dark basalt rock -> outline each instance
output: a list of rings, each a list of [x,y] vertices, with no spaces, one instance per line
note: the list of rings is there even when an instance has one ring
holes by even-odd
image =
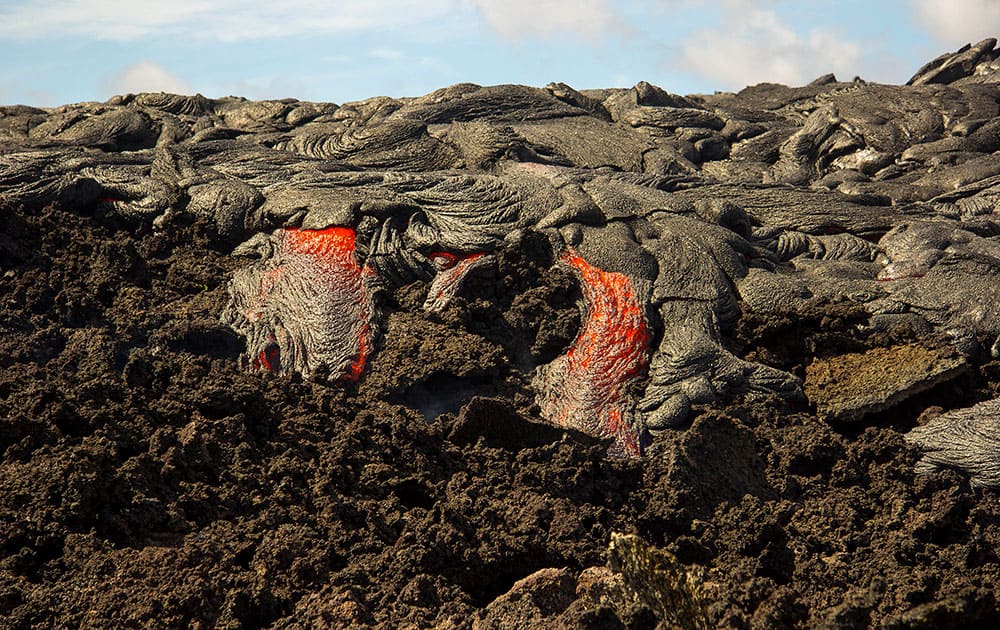
[[[49,109],[0,107],[0,616],[16,626],[224,625],[262,627],[379,625],[505,626],[514,623],[641,627],[669,619],[678,600],[697,612],[699,627],[908,624],[948,614],[972,624],[997,620],[996,601],[982,593],[997,582],[995,489],[1000,483],[997,395],[1000,391],[1000,54],[992,38],[933,60],[903,87],[822,77],[801,88],[762,83],[735,93],[679,96],[644,81],[629,89],[456,85],[416,98],[380,97],[342,104],[140,93]],[[171,566],[154,598],[137,598],[134,577]],[[614,573],[601,567],[611,531],[637,532],[612,547]],[[109,592],[91,592],[111,574]]]
[[[994,49],[998,41],[994,38],[987,38],[974,45],[967,45],[954,53],[945,54],[933,60],[920,69],[907,83],[907,85],[921,85],[934,83],[949,84],[977,73],[980,64],[986,65],[994,60],[999,56]]]
[[[640,396],[624,395],[623,383],[602,385],[580,409],[616,409],[589,429],[639,444],[643,432],[682,424],[691,407],[737,396],[776,394],[793,400],[800,394],[795,376],[734,357],[721,343],[742,303],[759,312],[795,310],[795,296],[849,296],[876,317],[911,310],[941,333],[997,335],[995,283],[985,279],[999,272],[1000,251],[989,230],[993,194],[996,100],[982,88],[950,87],[993,59],[993,39],[928,64],[907,87],[839,83],[831,77],[802,88],[762,85],[734,94],[684,99],[646,83],[593,98],[558,83],[547,87],[458,85],[415,99],[378,98],[342,106],[143,94],[53,110],[7,108],[4,127],[23,134],[0,168],[0,191],[10,202],[35,207],[51,203],[99,206],[126,217],[160,224],[184,211],[208,218],[226,241],[259,233],[238,249],[263,258],[234,281],[227,320],[250,339],[247,365],[357,380],[369,355],[377,352],[382,315],[375,295],[416,279],[432,281],[427,307],[441,311],[472,269],[488,264],[512,230],[547,233],[555,255],[578,252],[584,263],[626,279],[642,313],[635,326],[654,325],[631,365],[646,384]],[[316,259],[309,265],[287,265],[289,230],[315,231],[335,228],[349,231],[351,263]],[[535,382],[541,400],[577,377],[553,373]],[[323,273],[306,269],[353,269],[318,293]],[[355,294],[323,298],[345,286],[363,286]],[[758,170],[737,170],[725,164],[761,164]],[[544,414],[562,417],[565,411],[546,403]],[[557,370],[586,369],[580,363],[562,362]],[[260,235],[278,229],[267,244]],[[624,423],[624,434],[606,423]]]
[[[996,453],[1000,450],[1000,400],[993,399],[965,409],[959,409],[940,415],[921,426],[916,427],[906,435],[907,441],[919,447],[925,453],[918,463],[918,469],[927,472],[946,467],[955,468],[969,474],[972,485],[980,487],[995,487],[1000,485],[1000,466],[997,461]]]

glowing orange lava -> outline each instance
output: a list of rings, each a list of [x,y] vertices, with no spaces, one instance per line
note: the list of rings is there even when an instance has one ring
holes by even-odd
[[[317,268],[323,278],[331,283],[330,290],[347,292],[360,295],[367,293],[361,278],[363,271],[356,261],[354,256],[356,245],[356,233],[354,229],[346,227],[329,227],[324,229],[314,230],[291,228],[285,228],[285,245],[290,253],[307,256]],[[367,359],[372,349],[371,312],[364,312],[362,316],[362,322],[357,332],[357,353],[347,373],[340,378],[345,381],[357,382],[364,370]],[[361,304],[367,304],[368,300],[361,300]]]
[[[648,364],[648,352],[652,337],[631,279],[623,274],[605,271],[588,263],[573,250],[562,253],[561,261],[575,269],[581,281],[586,312],[582,326],[571,348],[546,368],[538,401],[544,416],[555,424],[575,428],[600,437],[615,437],[614,451],[629,455],[640,455],[639,430],[630,421],[635,405],[627,390],[629,385],[644,374]]]

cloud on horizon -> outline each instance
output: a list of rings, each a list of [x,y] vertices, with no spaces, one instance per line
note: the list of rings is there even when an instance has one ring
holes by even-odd
[[[1000,36],[1000,3],[995,0],[911,0],[918,19],[931,36],[943,44],[957,48],[965,43],[974,43],[986,38]]]
[[[622,29],[625,23],[607,0],[386,0],[342,1],[333,6],[324,0],[287,0],[281,3],[249,4],[240,0],[146,0],[139,11],[131,0],[38,0],[33,2],[20,1],[0,10],[0,39],[20,40],[67,36],[109,41],[132,42],[143,38],[179,35],[226,42],[300,35],[408,28],[442,17],[469,19],[477,15],[503,38],[514,40],[560,33],[588,37]]]
[[[240,0],[148,0],[138,5],[130,0],[39,0],[32,2],[20,2],[0,11],[0,38],[17,40],[69,36],[92,39],[129,42],[144,38],[181,35],[226,42],[300,35],[372,30],[410,26],[445,14],[459,6],[459,0],[370,0],[366,2],[339,2],[332,11],[330,3],[322,0],[287,0],[281,3],[249,4]]]
[[[408,29],[442,18],[457,19],[456,31],[478,19],[505,38],[513,40],[556,34],[574,35],[591,41],[605,33],[630,31],[623,7],[611,0],[342,0],[333,5],[325,0],[287,0],[281,3],[248,4],[242,0],[147,0],[138,5],[131,0],[11,0],[0,7],[0,41],[68,37],[110,41],[131,42],[145,38],[181,36],[228,42],[304,35]],[[833,45],[835,53],[851,52],[844,37],[822,28],[806,33],[794,33],[799,41],[789,42],[788,34],[794,31],[774,18],[779,0],[727,0],[725,27],[700,30],[700,34],[725,32],[732,39],[751,44],[751,57],[790,76],[807,61],[791,60],[785,68],[774,57],[783,50],[834,56],[819,49],[822,45]],[[995,0],[906,0],[914,23],[922,26],[932,36],[949,44],[1000,34],[1000,3]],[[692,0],[645,0],[637,6],[669,12],[692,6]],[[780,38],[775,43],[761,39],[769,35]]]
[[[172,74],[162,66],[152,61],[144,60],[125,67],[120,71],[104,80],[103,84],[107,92],[117,94],[147,92],[165,92],[181,94],[188,94],[192,92],[190,85],[182,79]]]
[[[545,36],[555,34],[566,34],[594,38],[606,33],[621,31],[625,26],[625,22],[606,0],[472,0],[487,24],[502,36],[508,39],[518,41],[530,36]]]
[[[722,88],[735,89],[765,81],[795,85],[804,84],[821,75],[832,71],[841,75],[859,72],[859,65],[862,60],[862,48],[859,43],[848,39],[833,30],[820,28],[801,34],[781,20],[775,11],[759,7],[773,3],[756,0],[728,0],[725,21],[721,28],[702,29],[683,40],[680,63],[720,82]]]

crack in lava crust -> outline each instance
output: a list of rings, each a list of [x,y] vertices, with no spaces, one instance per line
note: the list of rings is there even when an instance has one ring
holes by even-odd
[[[571,348],[551,363],[540,368],[535,379],[536,398],[545,419],[559,426],[574,428],[598,437],[615,439],[609,451],[614,456],[641,456],[640,430],[636,428],[634,415],[635,401],[628,391],[629,386],[644,375],[648,366],[651,335],[631,279],[626,275],[602,270],[589,264],[572,249],[560,255],[560,262],[572,268],[581,282],[585,308],[584,322]]]
[[[373,345],[374,310],[371,298],[371,283],[375,281],[374,271],[358,266],[354,256],[356,236],[354,229],[343,227],[331,227],[319,230],[284,228],[269,236],[271,254],[235,275],[229,288],[232,301],[224,317],[236,331],[247,336],[247,352],[243,361],[251,368],[275,373],[300,372],[306,377],[325,372],[329,379],[355,382],[360,378]]]

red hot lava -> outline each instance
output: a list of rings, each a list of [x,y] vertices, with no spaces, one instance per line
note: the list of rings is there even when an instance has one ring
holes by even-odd
[[[613,454],[635,456],[641,455],[640,434],[633,421],[635,402],[627,390],[635,380],[642,377],[647,369],[651,335],[631,279],[623,274],[605,271],[589,264],[572,249],[561,254],[560,261],[573,269],[581,282],[586,311],[583,324],[571,348],[551,363],[540,369],[535,381],[538,403],[545,418],[556,425],[574,428],[599,437],[612,437],[616,440],[610,449]]]
[[[300,371],[307,376],[322,366],[330,370],[329,379],[355,382],[360,378],[372,348],[372,308],[366,282],[370,270],[360,268],[355,259],[356,234],[352,228],[330,227],[318,230],[287,228],[273,235],[277,240],[274,255],[253,266],[243,275],[234,279],[232,294],[235,302],[246,304],[241,310],[248,323],[247,335],[251,353],[256,353],[251,363],[254,368],[275,372]]]
[[[368,288],[373,270],[359,267],[354,257],[356,233],[351,228],[335,227],[318,230],[290,228],[274,233],[274,254],[235,276],[230,290],[246,324],[234,327],[247,334],[253,368],[276,372],[300,371],[307,376],[324,365],[331,378],[354,382],[360,378],[372,348],[374,312]],[[634,419],[635,401],[628,388],[646,373],[651,335],[632,281],[627,275],[602,270],[588,263],[572,249],[562,254],[559,262],[571,268],[580,280],[586,309],[582,326],[570,349],[547,366],[540,368],[534,382],[542,415],[554,425],[573,428],[600,437],[615,439],[610,453],[629,457],[641,455],[640,433]],[[438,270],[424,308],[440,310],[453,297],[470,271],[494,259],[489,253],[457,254],[436,251],[428,257]]]
[[[470,272],[495,260],[494,255],[484,252],[480,252],[469,254],[455,254],[447,252],[435,252],[427,256],[438,272],[431,284],[424,305],[425,310],[432,311],[441,311],[458,292]]]

